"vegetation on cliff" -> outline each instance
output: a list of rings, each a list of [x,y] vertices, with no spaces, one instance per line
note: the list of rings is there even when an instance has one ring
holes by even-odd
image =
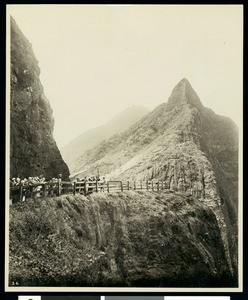
[[[224,220],[226,227],[222,231],[222,236],[225,241],[227,254],[230,258],[230,265],[235,273],[238,268],[238,242],[237,238],[238,212],[238,128],[230,118],[218,116],[210,109],[203,106],[198,96],[187,79],[183,78],[174,88],[167,102],[157,107],[125,132],[116,135],[87,152],[78,159],[78,171],[81,177],[93,172],[97,167],[102,174],[107,174],[106,178],[126,180],[148,180],[155,179],[164,180],[171,189],[187,193],[193,189],[200,190],[206,199],[219,211],[220,219]]]
[[[235,286],[237,278],[233,278],[227,263],[218,217],[203,201],[195,200],[190,196],[178,193],[174,194],[166,192],[129,191],[121,193],[96,193],[86,197],[80,195],[32,200],[10,206],[10,270],[9,285],[17,283],[21,286],[153,286],[161,287],[174,286],[200,287],[209,286],[215,287],[228,286]]]

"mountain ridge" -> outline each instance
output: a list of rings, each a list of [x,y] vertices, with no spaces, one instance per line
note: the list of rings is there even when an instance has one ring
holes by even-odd
[[[165,181],[168,189],[185,193],[191,193],[197,190],[200,191],[202,200],[207,202],[215,212],[220,224],[223,240],[225,245],[228,264],[232,272],[237,272],[237,258],[238,186],[238,128],[230,118],[216,115],[212,110],[204,107],[196,93],[188,82],[184,79],[174,88],[168,102],[160,105],[126,131],[110,138],[84,154],[78,161],[77,177],[93,174],[98,169],[101,175],[105,175],[108,180],[146,180],[157,179]]]
[[[102,125],[84,132],[79,135],[66,145],[60,149],[63,157],[68,164],[71,171],[73,173],[76,163],[75,163],[79,156],[84,154],[83,153],[87,150],[95,146],[104,140],[106,140],[115,134],[124,131],[132,125],[149,112],[148,109],[143,106],[132,106],[122,111],[106,122]]]
[[[195,107],[200,110],[204,108],[204,107],[196,92],[195,92],[187,78],[183,78],[174,88],[172,91],[170,96],[167,102],[168,108],[168,109],[174,107],[178,105],[187,104],[192,105],[190,106]]]
[[[98,150],[103,153],[100,148],[103,147],[110,148],[105,144],[112,143],[115,139],[115,146],[118,147],[118,137],[122,136],[119,140],[125,140],[131,134],[139,136],[140,130],[147,131],[152,135],[156,137],[164,133],[163,130],[167,125],[167,131],[171,130],[170,134],[175,133],[181,142],[190,138],[194,142],[199,144],[200,141],[196,140],[197,133],[191,131],[196,129],[189,126],[193,122],[203,122],[204,130],[207,130],[209,125],[207,124],[211,118],[216,122],[226,123],[226,127],[232,127],[231,130],[237,132],[237,128],[234,122],[230,118],[221,116],[221,122],[218,116],[211,109],[206,108],[201,104],[201,112],[203,107],[206,113],[204,117],[198,111],[197,106],[187,105],[189,103],[182,101],[177,101],[177,106],[173,105],[173,109],[171,109],[171,99],[175,99],[175,89],[172,91],[173,98],[170,97],[168,103],[163,103],[157,107],[144,118],[125,132],[121,134],[111,138],[107,141],[102,143],[95,148],[91,149],[91,153]],[[142,136],[142,142],[145,146],[152,142],[148,134],[145,139]],[[234,140],[233,139],[229,140],[229,148]],[[214,137],[214,132],[210,132],[210,136]],[[176,86],[176,90],[178,93],[178,87],[180,84]],[[163,120],[164,114],[167,114],[165,119]],[[138,138],[136,142],[140,142]],[[87,159],[88,161],[88,156],[86,153]]]

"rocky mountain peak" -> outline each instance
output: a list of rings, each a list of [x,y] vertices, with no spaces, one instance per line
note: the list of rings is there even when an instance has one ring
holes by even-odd
[[[185,89],[187,85],[188,86],[192,88],[190,84],[190,83],[187,78],[183,78],[177,85],[183,86]]]
[[[193,197],[203,202],[213,210],[220,229],[221,238],[225,249],[226,263],[231,274],[236,276],[238,263],[237,258],[237,238],[238,184],[238,135],[237,128],[231,120],[217,115],[212,111],[204,107],[188,80],[183,78],[173,90],[167,103],[161,104],[127,130],[104,141],[80,157],[77,163],[77,168],[71,178],[82,178],[99,170],[99,174],[104,175],[107,180],[121,180],[125,182],[142,182],[162,180],[167,191],[178,193],[187,197]]]
[[[197,108],[199,110],[203,109],[204,107],[201,102],[198,96],[192,87],[189,81],[185,78],[183,78],[176,86],[172,91],[171,95],[168,100],[168,107],[171,108],[181,105],[185,105],[186,104],[193,107]]]

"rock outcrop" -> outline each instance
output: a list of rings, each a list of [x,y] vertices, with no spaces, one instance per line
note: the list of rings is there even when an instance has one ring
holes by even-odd
[[[128,191],[121,193],[96,193],[86,197],[81,195],[71,196],[63,196],[59,198],[29,201],[11,206],[10,211],[10,282],[17,282],[19,286],[54,286],[97,287],[101,286],[136,287],[226,287],[236,286],[237,282],[231,273],[227,263],[225,245],[222,241],[222,234],[219,221],[214,212],[205,201],[199,201],[193,197],[178,193],[160,192],[155,193],[146,191],[138,192]]]
[[[80,156],[83,156],[85,151],[94,147],[104,140],[106,140],[118,133],[126,131],[130,127],[148,113],[148,109],[142,106],[132,106],[121,112],[107,122],[101,126],[95,128],[85,132],[81,134],[66,145],[61,148],[61,153],[63,158],[67,164],[70,170],[71,176],[73,176],[74,171],[80,168],[80,163],[78,160]]]
[[[37,60],[34,54],[30,43],[20,30],[13,18],[11,18],[11,88],[10,111],[10,176],[14,177],[18,176],[21,177],[36,176],[42,174],[47,178],[56,177],[61,173],[64,179],[69,178],[69,169],[63,160],[53,137],[54,120],[52,114],[52,109],[44,93],[43,87],[39,78],[40,71]]]
[[[237,253],[238,249],[237,232],[238,217],[237,213],[238,205],[238,128],[229,118],[216,115],[213,111],[203,106],[199,98],[187,79],[182,79],[173,90],[168,102],[160,105],[124,133],[115,136],[87,152],[85,156],[80,158],[81,176],[86,176],[95,172],[98,167],[101,173],[110,179],[137,180],[163,179],[169,190],[191,195],[206,202],[216,215],[225,247],[227,263],[231,272],[237,274],[238,258]]]

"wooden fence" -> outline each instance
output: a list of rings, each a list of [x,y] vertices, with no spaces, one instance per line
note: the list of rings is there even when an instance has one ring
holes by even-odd
[[[86,195],[95,192],[114,192],[119,191],[138,190],[157,191],[167,189],[169,189],[165,181],[129,181],[125,182],[119,181],[101,181],[69,182],[65,182],[60,182],[52,183],[48,182],[40,183],[36,183],[31,185],[23,186],[22,185],[18,186],[10,187],[10,197],[13,203],[23,201],[28,198],[40,198],[58,196],[62,194],[72,194],[74,195],[79,193]]]

